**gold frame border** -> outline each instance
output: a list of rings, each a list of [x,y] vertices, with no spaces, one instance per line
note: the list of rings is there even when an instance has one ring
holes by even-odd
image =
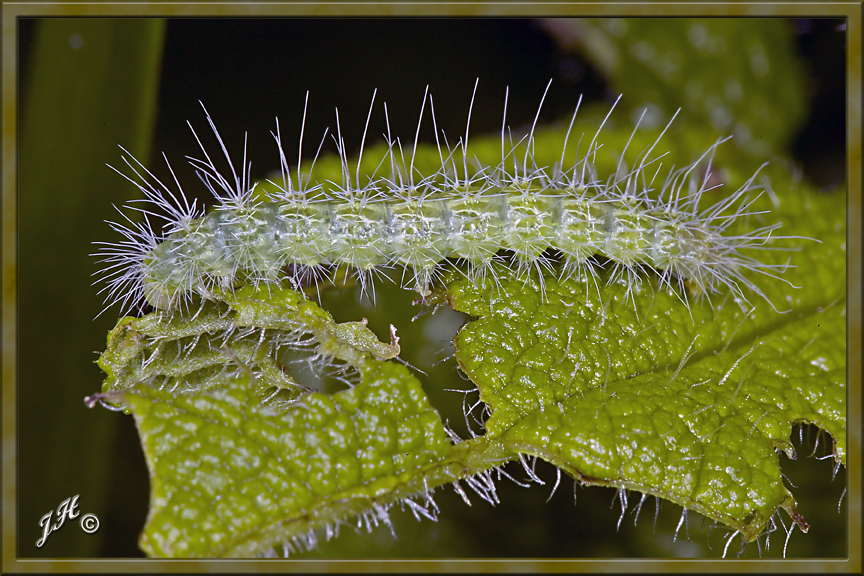
[[[2,499],[2,572],[48,572],[296,572],[687,572],[811,572],[862,573],[861,547],[851,544],[862,542],[862,421],[861,417],[862,323],[862,4],[858,2],[768,2],[655,3],[645,2],[491,2],[384,2],[170,3],[74,3],[2,2],[3,189],[2,194],[2,379],[2,438],[3,442]],[[759,560],[587,559],[319,560],[283,560],[17,559],[16,421],[17,301],[17,127],[18,118],[17,53],[17,17],[77,16],[168,17],[218,16],[247,17],[286,16],[372,16],[461,16],[465,17],[602,16],[846,17],[847,23],[847,343],[848,406],[856,408],[847,412],[848,447],[847,478],[847,542],[848,558],[837,560]]]

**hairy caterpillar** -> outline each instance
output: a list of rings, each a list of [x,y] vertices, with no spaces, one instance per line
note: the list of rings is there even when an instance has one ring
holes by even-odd
[[[220,173],[193,129],[204,159],[188,159],[218,203],[208,214],[186,199],[181,189],[174,193],[136,160],[123,159],[136,178],[123,175],[140,189],[159,212],[144,210],[145,222],[110,223],[126,240],[103,244],[96,255],[108,266],[102,271],[109,305],[120,301],[126,309],[149,305],[168,310],[186,304],[194,293],[206,298],[214,288],[229,290],[239,285],[289,281],[297,287],[343,265],[354,272],[363,290],[374,293],[373,278],[387,268],[402,268],[402,284],[425,296],[445,260],[453,257],[465,263],[469,277],[490,274],[490,264],[509,250],[509,261],[521,275],[553,266],[547,253],[550,248],[561,254],[560,275],[597,280],[598,267],[612,265],[612,280],[624,277],[635,287],[645,274],[656,272],[664,284],[708,296],[728,290],[743,309],[751,307],[746,291],[770,301],[743,272],[747,269],[776,279],[789,265],[767,264],[741,252],[748,249],[764,249],[779,223],[738,234],[727,234],[733,224],[750,215],[756,174],[732,195],[700,212],[699,203],[708,187],[711,160],[718,141],[691,165],[670,172],[657,196],[650,195],[656,174],[649,174],[651,146],[631,171],[623,167],[623,154],[616,175],[600,180],[594,167],[601,125],[584,155],[565,170],[564,155],[579,105],[570,123],[559,163],[538,167],[532,154],[539,107],[529,134],[505,150],[507,96],[501,135],[501,161],[496,165],[480,165],[469,171],[468,132],[470,109],[465,134],[451,149],[444,135],[442,147],[428,86],[409,163],[398,140],[385,133],[387,151],[378,168],[389,159],[391,175],[372,175],[361,185],[362,144],[355,175],[351,173],[336,109],[337,133],[334,137],[341,164],[342,182],[314,182],[311,172],[303,180],[299,153],[295,184],[282,144],[278,123],[274,135],[281,162],[281,183],[267,181],[276,188],[262,199],[251,179],[245,157],[239,175],[209,113],[206,118],[232,171],[229,177]],[[414,167],[414,155],[428,95],[441,167],[425,176]],[[155,230],[147,217],[157,215],[168,221],[161,231]],[[707,167],[700,179],[696,168],[707,158]],[[687,305],[686,291],[678,297]]]

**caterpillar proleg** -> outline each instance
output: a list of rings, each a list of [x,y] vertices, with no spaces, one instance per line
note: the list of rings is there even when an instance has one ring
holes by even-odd
[[[563,143],[560,163],[538,166],[533,154],[539,107],[529,133],[514,144],[506,119],[507,95],[501,134],[501,160],[496,164],[480,164],[469,152],[470,107],[465,134],[452,147],[437,126],[433,101],[427,87],[410,156],[396,139],[385,133],[386,152],[374,174],[361,176],[360,164],[369,126],[368,116],[356,169],[351,172],[337,112],[334,139],[341,164],[342,182],[313,180],[314,160],[308,174],[301,173],[306,107],[295,173],[291,173],[277,118],[275,137],[282,173],[268,181],[273,189],[261,195],[252,181],[245,156],[239,174],[210,115],[204,111],[231,173],[221,174],[193,129],[204,158],[188,158],[217,203],[207,214],[185,196],[175,176],[176,192],[164,184],[130,155],[123,158],[133,177],[116,170],[140,189],[155,209],[144,209],[144,222],[110,223],[125,240],[101,244],[99,252],[108,306],[119,301],[127,311],[148,304],[163,310],[185,306],[195,293],[206,298],[214,289],[229,290],[243,284],[289,282],[297,287],[320,279],[340,266],[352,270],[363,290],[374,294],[374,280],[386,268],[402,269],[402,285],[426,296],[448,258],[461,260],[470,278],[494,273],[490,263],[504,258],[522,275],[554,268],[549,250],[560,253],[559,276],[596,279],[599,267],[612,266],[612,280],[623,278],[637,286],[645,275],[654,273],[687,304],[688,292],[706,297],[727,292],[746,310],[753,295],[771,302],[744,271],[748,270],[776,279],[789,265],[765,264],[747,251],[765,249],[780,222],[737,234],[735,224],[749,215],[756,194],[755,174],[735,192],[703,210],[699,205],[709,186],[714,150],[727,139],[718,140],[695,163],[669,172],[663,184],[655,183],[660,169],[651,154],[657,142],[640,155],[630,170],[620,160],[616,173],[603,179],[594,167],[603,121],[582,157],[565,166],[565,154],[581,97]],[[417,141],[427,101],[435,130],[440,168],[424,175],[415,166]],[[150,223],[154,215],[166,220],[161,230]],[[317,160],[329,131],[318,146]]]

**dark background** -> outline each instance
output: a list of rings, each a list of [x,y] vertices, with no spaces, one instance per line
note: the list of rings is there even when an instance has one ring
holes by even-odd
[[[561,51],[543,30],[532,20],[380,19],[172,19],[167,22],[151,160],[145,163],[159,176],[171,179],[160,156],[164,150],[189,195],[204,191],[182,159],[199,151],[185,121],[191,121],[200,134],[208,132],[199,99],[207,106],[229,148],[239,152],[246,130],[254,180],[279,167],[270,132],[279,116],[284,141],[293,143],[299,133],[305,95],[309,89],[306,154],[315,149],[325,126],[334,126],[334,108],[338,106],[342,131],[351,152],[358,149],[373,89],[378,88],[375,114],[383,116],[381,102],[387,101],[393,134],[412,139],[426,84],[434,97],[438,126],[449,134],[462,134],[475,79],[481,78],[471,120],[472,135],[499,132],[505,87],[509,85],[508,123],[515,128],[531,122],[548,79],[554,80],[540,116],[541,125],[570,114],[580,93],[588,100],[614,100],[601,75],[577,55]],[[19,306],[19,556],[140,556],[136,541],[145,520],[149,488],[146,469],[132,418],[99,409],[86,410],[81,399],[100,389],[103,375],[93,362],[118,314],[113,309],[86,325],[64,325],[56,319],[72,306],[91,319],[102,309],[94,287],[92,298],[78,302],[21,299]],[[502,504],[494,509],[478,499],[469,509],[449,489],[438,492],[441,523],[396,520],[399,541],[394,544],[385,527],[355,544],[350,530],[343,533],[343,554],[411,554],[412,542],[429,542],[428,555],[463,555],[480,557],[717,556],[718,529],[710,538],[714,551],[705,549],[707,526],[694,534],[702,518],[695,515],[689,543],[682,532],[676,544],[670,542],[681,508],[664,503],[654,533],[650,529],[655,503],[647,502],[638,527],[634,528],[630,512],[616,535],[619,508],[611,489],[579,489],[578,505],[572,506],[572,480],[565,477],[551,502],[545,503],[556,477],[552,467],[538,462],[538,473],[549,481],[546,486],[521,489],[505,480],[499,484]],[[817,186],[829,188],[844,182],[845,136],[845,33],[837,30],[838,20],[802,20],[791,22],[807,72],[811,115],[792,146],[796,163]],[[798,487],[800,509],[807,512],[818,506],[835,506],[844,485],[843,474],[831,483],[831,463],[801,457],[797,462],[782,461],[784,472]],[[45,548],[35,548],[39,518],[66,497],[80,492],[83,512],[97,512],[103,527],[96,535],[83,537],[78,528],[67,527],[52,536]],[[794,556],[845,555],[842,517],[835,512],[805,536],[793,535]],[[19,244],[19,295],[24,295],[41,277],[37,275],[39,246]],[[27,97],[29,56],[36,20],[19,20],[20,95]],[[65,238],[66,248],[86,255],[91,242],[113,237],[106,224],[94,225],[88,238]],[[452,419],[461,420],[461,396],[428,391],[437,408]],[[60,366],[44,359],[51,346],[64,346],[76,360]],[[46,434],[45,419],[61,420],[66,431],[64,439]],[[88,282],[96,264],[82,259],[81,275],[60,282]],[[808,428],[805,437],[804,445],[812,448],[816,432]],[[120,150],[101,161],[119,165]],[[81,461],[96,463],[88,470],[73,469]],[[318,554],[340,554],[339,550],[325,545]],[[117,188],[131,186],[116,177]],[[432,142],[431,128],[421,138]],[[631,494],[631,510],[639,495]],[[518,466],[511,473],[524,477]]]

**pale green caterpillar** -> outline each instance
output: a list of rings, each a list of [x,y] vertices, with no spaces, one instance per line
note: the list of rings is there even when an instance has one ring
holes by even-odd
[[[550,248],[561,255],[560,275],[596,279],[598,267],[612,266],[612,280],[624,277],[637,286],[645,274],[657,272],[663,284],[688,285],[692,294],[710,295],[727,290],[744,309],[750,306],[746,292],[768,299],[743,272],[748,269],[777,279],[786,266],[764,263],[741,252],[749,248],[763,249],[779,223],[736,235],[726,235],[739,218],[751,215],[755,175],[734,194],[700,212],[699,201],[709,188],[710,160],[719,141],[695,163],[669,174],[659,196],[649,198],[648,149],[636,167],[601,182],[590,161],[598,147],[596,134],[586,154],[567,170],[562,163],[538,168],[531,157],[534,127],[524,140],[526,153],[520,167],[514,147],[505,155],[503,125],[501,163],[468,170],[467,132],[452,150],[439,144],[440,167],[435,173],[417,176],[413,164],[397,166],[394,150],[398,142],[386,136],[393,175],[389,178],[373,176],[361,187],[358,161],[356,180],[352,179],[340,131],[335,139],[342,164],[343,184],[302,182],[298,170],[296,187],[290,174],[277,124],[276,140],[282,164],[282,184],[263,201],[257,196],[245,166],[238,176],[225,146],[208,113],[207,119],[232,169],[231,180],[219,173],[202,144],[203,159],[190,161],[220,204],[205,215],[179,191],[176,195],[133,159],[156,184],[151,184],[130,161],[123,158],[138,178],[133,181],[168,221],[160,234],[148,222],[111,225],[126,237],[121,243],[105,243],[97,254],[106,264],[108,303],[119,301],[128,309],[148,304],[164,310],[186,305],[194,293],[207,298],[214,289],[229,290],[244,284],[289,282],[299,287],[345,265],[356,275],[363,290],[374,294],[374,277],[387,268],[403,269],[403,285],[425,295],[447,259],[460,259],[471,278],[492,273],[491,262],[505,259],[521,274],[552,267]],[[707,168],[698,180],[696,168],[707,159]],[[462,175],[457,165],[456,152],[462,157]]]

